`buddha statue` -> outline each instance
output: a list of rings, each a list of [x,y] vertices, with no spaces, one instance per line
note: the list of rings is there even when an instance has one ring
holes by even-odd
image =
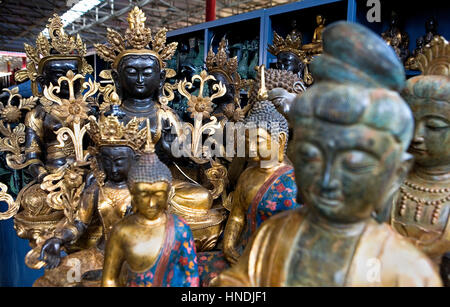
[[[57,229],[54,236],[46,240],[41,249],[40,259],[46,263],[46,270],[45,275],[37,280],[33,286],[71,286],[75,285],[67,280],[67,272],[72,268],[71,264],[75,258],[80,261],[80,275],[90,272],[92,277],[96,271],[97,284],[99,286],[104,259],[103,254],[105,244],[114,225],[131,212],[131,197],[127,185],[128,172],[135,159],[135,155],[146,141],[146,129],[138,129],[139,124],[136,119],[131,121],[126,126],[120,123],[115,116],[101,116],[97,122],[92,116],[87,130],[91,139],[95,143],[97,151],[97,159],[100,168],[94,171],[95,181],[88,186],[82,193],[81,204],[76,213],[74,221],[67,221]],[[74,249],[74,245],[82,250],[70,254],[62,259],[61,255],[61,247],[66,250]],[[93,283],[93,276],[89,282]]]
[[[381,35],[388,45],[392,46],[395,52],[402,62],[403,64],[409,56],[409,35],[405,32],[401,31],[399,28],[399,16],[395,11],[391,11],[389,22],[389,28],[384,32]]]
[[[40,185],[45,177],[60,167],[74,160],[74,146],[69,141],[63,149],[57,147],[59,143],[55,132],[61,128],[69,125],[67,120],[81,109],[68,107],[63,113],[44,97],[42,91],[51,84],[57,85],[59,77],[66,76],[68,71],[84,74],[92,72],[92,67],[85,61],[86,48],[80,37],[70,37],[64,32],[62,22],[59,16],[55,14],[49,21],[48,25],[50,42],[41,32],[36,41],[36,48],[25,43],[25,49],[29,62],[26,69],[15,73],[16,80],[20,82],[30,78],[33,94],[40,98],[37,106],[27,113],[25,119],[25,142],[24,146],[26,161],[20,165],[9,165],[15,169],[22,169],[27,168],[34,180],[22,189],[18,196],[21,207],[21,211],[15,216],[15,228],[19,237],[29,239],[32,248],[44,232],[51,232],[64,215],[61,211],[52,209],[47,203],[47,192],[41,189]],[[69,88],[67,82],[62,82],[58,96],[63,99],[69,99]],[[81,83],[76,81],[73,89],[75,96],[81,95]]]
[[[302,50],[308,54],[310,56],[316,55],[322,53],[323,49],[323,45],[322,34],[325,28],[325,18],[321,15],[317,15],[316,18],[317,27],[315,29],[313,35],[312,42],[308,44],[303,45]]]
[[[293,166],[285,158],[285,154],[289,132],[286,119],[277,111],[270,101],[260,101],[253,106],[245,120],[246,126],[245,137],[247,156],[253,162],[241,173],[232,197],[231,211],[225,228],[223,244],[223,252],[205,253],[198,253],[200,275],[200,279],[203,286],[208,285],[220,272],[231,264],[235,264],[239,258],[251,236],[266,219],[281,212],[293,209],[300,205],[296,202],[297,188],[295,183]]]
[[[407,238],[417,247],[430,257],[437,265],[441,264],[442,256],[450,251],[450,232],[449,228],[450,204],[450,86],[449,70],[442,70],[443,74],[439,75],[439,70],[432,67],[447,62],[447,66],[450,65],[450,53],[443,52],[449,43],[442,39],[431,43],[426,49],[430,60],[426,66],[421,68],[426,74],[414,77],[408,80],[402,95],[414,114],[415,124],[414,136],[409,151],[414,157],[414,166],[401,187],[391,213],[391,224],[396,231]]]
[[[177,49],[177,42],[166,45],[166,28],[161,29],[152,37],[150,29],[145,27],[145,14],[136,6],[128,15],[129,28],[127,29],[124,37],[114,30],[109,29],[107,34],[109,45],[96,44],[95,47],[100,57],[105,60],[112,63],[112,74],[121,104],[112,108],[106,115],[112,114],[118,117],[121,122],[126,123],[135,117],[140,121],[149,120],[152,134],[152,141],[155,145],[155,151],[161,161],[169,167],[175,179],[172,183],[174,193],[169,201],[181,211],[196,220],[206,224],[212,220],[217,221],[217,215],[210,212],[213,202],[213,198],[210,191],[201,185],[190,181],[191,177],[187,178],[185,170],[194,168],[188,159],[174,157],[171,150],[171,146],[175,138],[181,135],[182,123],[174,111],[167,106],[167,99],[163,94],[165,78],[174,76],[174,71],[167,68],[165,62],[171,58]],[[175,131],[175,137],[172,131],[173,127]]]
[[[215,280],[214,285],[227,286],[440,286],[441,281],[430,260],[405,239],[394,232],[387,224],[379,222],[387,209],[387,200],[391,198],[408,170],[410,155],[405,153],[413,133],[413,117],[407,105],[396,91],[403,88],[405,80],[404,69],[394,52],[374,33],[357,23],[337,22],[327,27],[324,33],[324,53],[315,59],[311,68],[318,82],[302,95],[301,102],[294,107],[292,114],[295,120],[294,141],[296,150],[295,171],[296,182],[305,205],[299,209],[286,211],[266,220],[252,237],[238,263],[223,273]],[[369,45],[374,48],[357,48]]]
[[[151,146],[147,145],[146,152],[132,168],[128,176],[128,182],[134,214],[126,217],[114,226],[106,246],[102,282],[102,286],[108,287],[121,286],[152,286],[191,287],[198,286],[199,282],[197,260],[193,235],[188,225],[176,215],[167,213],[169,195],[171,190],[172,178],[170,171],[158,158],[152,151]]]
[[[275,56],[276,56],[277,60],[275,68],[277,69],[291,72],[306,84],[310,85],[313,81],[307,67],[308,60],[305,53],[302,49],[302,40],[300,32],[294,31],[287,35],[286,39],[284,39],[274,31],[273,36],[273,45],[269,45],[268,51]]]
[[[438,24],[435,18],[431,17],[425,22],[425,28],[426,32],[424,36],[422,36],[422,38],[424,42],[425,45],[430,43],[433,39],[435,36],[439,36],[437,29],[438,25]]]

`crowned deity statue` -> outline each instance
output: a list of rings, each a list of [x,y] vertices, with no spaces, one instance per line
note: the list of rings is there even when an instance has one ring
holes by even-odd
[[[243,85],[241,78],[238,72],[238,61],[237,56],[231,58],[229,55],[228,44],[228,40],[224,37],[220,42],[218,48],[217,53],[213,52],[212,44],[206,58],[206,68],[209,74],[215,77],[215,80],[209,81],[209,88],[212,89],[217,84],[221,82],[226,88],[226,93],[221,97],[217,98],[213,101],[216,106],[212,113],[212,115],[217,117],[219,121],[242,122],[249,108],[242,108],[241,103],[240,91]]]
[[[236,263],[252,235],[266,219],[281,212],[296,208],[300,205],[296,202],[297,191],[293,167],[285,157],[285,153],[289,134],[287,120],[278,112],[270,101],[265,100],[255,103],[245,120],[245,133],[246,155],[250,162],[248,167],[243,171],[232,194],[231,211],[225,228],[223,246],[223,251],[198,253],[199,262],[200,278],[202,286],[207,286],[224,269]]]
[[[83,192],[81,196],[81,203],[75,214],[73,221],[68,221],[56,230],[54,236],[45,241],[40,251],[40,260],[46,263],[45,275],[35,282],[34,286],[73,286],[78,284],[67,280],[67,273],[72,267],[74,259],[80,260],[80,276],[87,275],[86,285],[100,285],[104,248],[105,244],[114,225],[131,212],[131,197],[127,185],[128,172],[147,139],[147,130],[139,127],[138,119],[133,119],[126,126],[114,116],[107,116],[102,115],[98,121],[92,116],[87,131],[95,146],[92,150],[96,160],[93,173],[95,180]],[[74,244],[81,250],[62,258],[61,253],[62,247],[66,250],[68,246],[73,249]]]
[[[170,170],[162,163],[154,152],[153,144],[148,142],[145,152],[133,166],[128,175],[128,186],[134,213],[126,217],[114,226],[106,246],[103,272],[102,277],[102,286],[107,287],[123,286],[138,287],[160,286],[173,287],[194,287],[199,285],[197,260],[194,240],[191,229],[182,218],[167,212],[169,195],[171,191],[172,177]]]
[[[73,144],[69,140],[62,148],[55,132],[65,127],[71,127],[75,121],[85,121],[90,110],[89,104],[85,101],[78,99],[81,95],[81,76],[92,72],[92,67],[85,61],[86,47],[79,36],[71,37],[64,32],[62,20],[55,14],[47,26],[50,41],[41,32],[36,41],[36,48],[25,43],[25,50],[29,61],[25,69],[16,73],[15,78],[20,82],[30,78],[33,95],[39,98],[37,106],[28,112],[25,117],[24,146],[18,150],[24,150],[24,161],[8,165],[14,169],[27,169],[34,179],[20,191],[17,200],[20,204],[21,210],[15,217],[15,228],[19,237],[29,239],[32,248],[43,233],[52,231],[64,216],[62,210],[55,210],[47,201],[48,192],[43,190],[41,186],[45,177],[66,164],[74,160],[75,152]],[[55,95],[60,98],[62,103],[57,105],[43,96],[43,92],[50,86],[59,85],[59,92]],[[68,86],[68,81],[57,82],[61,77],[72,76],[81,74],[73,84],[73,88]]]
[[[166,63],[174,54],[177,48],[176,42],[166,45],[166,28],[162,29],[152,36],[151,30],[145,26],[145,13],[137,7],[130,11],[128,18],[129,25],[124,37],[114,30],[108,29],[107,37],[109,45],[96,44],[95,47],[100,57],[105,60],[112,63],[111,75],[114,81],[121,104],[114,105],[105,114],[113,114],[118,117],[120,121],[126,123],[133,118],[140,120],[149,119],[152,135],[152,141],[155,145],[155,151],[161,161],[168,165],[173,174],[174,178],[172,185],[174,192],[169,201],[185,218],[190,217],[202,224],[203,229],[208,224],[216,224],[223,220],[222,214],[217,214],[210,210],[213,205],[214,198],[210,191],[197,182],[188,175],[185,166],[192,169],[186,157],[174,157],[172,150],[173,141],[183,135],[182,129],[184,124],[173,110],[167,106],[169,99],[166,94],[173,97],[173,89],[165,85],[166,77],[172,77],[176,74],[172,69],[166,68]],[[215,232],[214,236],[219,237]]]
[[[214,281],[214,285],[227,286],[441,286],[441,280],[431,261],[420,251],[383,222],[383,217],[389,209],[389,203],[407,172],[411,157],[406,151],[412,138],[414,121],[411,111],[398,93],[404,86],[405,81],[404,68],[391,48],[376,34],[356,23],[338,22],[327,27],[323,33],[324,52],[313,61],[311,69],[318,81],[302,95],[300,104],[295,105],[292,113],[294,121],[294,142],[297,155],[295,161],[295,179],[304,204],[300,209],[286,211],[266,220],[254,234],[236,265],[225,271]],[[357,48],[369,44],[374,48]]]
[[[309,73],[307,64],[308,60],[306,53],[302,49],[302,40],[301,35],[298,31],[293,31],[284,39],[274,31],[273,36],[273,45],[268,45],[268,51],[275,56],[276,56],[277,60],[275,68],[279,70],[289,71],[298,76],[299,79],[303,81],[304,84],[308,85],[312,84],[313,80],[311,74]]]
[[[414,135],[409,150],[414,157],[414,164],[411,171],[402,185],[391,212],[391,224],[396,231],[407,238],[434,261],[436,265],[440,265],[444,254],[450,252],[450,108],[450,48],[448,42],[442,37],[436,37],[416,59],[419,68],[424,74],[409,79],[402,93],[403,97],[410,107],[414,115],[415,123]]]

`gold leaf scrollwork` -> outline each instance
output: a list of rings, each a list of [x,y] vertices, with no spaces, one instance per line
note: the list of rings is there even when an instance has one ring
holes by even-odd
[[[0,183],[0,202],[6,202],[8,205],[8,210],[4,212],[0,212],[0,220],[4,220],[8,219],[12,217],[18,212],[19,208],[19,203],[15,202],[12,196],[7,193],[7,187],[4,183]]]

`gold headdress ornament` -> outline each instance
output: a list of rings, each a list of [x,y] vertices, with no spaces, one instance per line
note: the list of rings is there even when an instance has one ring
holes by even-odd
[[[300,60],[304,60],[306,56],[305,52],[301,50],[302,44],[301,37],[297,35],[290,34],[284,39],[274,31],[273,45],[269,45],[268,51],[275,56],[282,52],[289,52],[295,54]]]
[[[431,42],[424,47],[424,51],[420,54],[415,57],[412,62],[411,69],[417,69],[421,71],[423,75],[439,75],[450,76],[450,46],[448,42],[444,37],[440,36],[435,36]]]
[[[15,75],[15,79],[20,82],[30,79],[32,83],[32,87],[33,95],[39,95],[36,81],[37,77],[41,74],[45,65],[48,61],[61,59],[68,60],[77,60],[82,74],[92,73],[93,69],[84,58],[86,54],[86,46],[82,41],[78,34],[76,38],[70,36],[64,32],[63,25],[60,17],[56,14],[54,14],[53,18],[49,18],[49,23],[47,26],[49,34],[51,40],[49,41],[41,31],[36,40],[36,47],[34,47],[25,43],[24,45],[26,54],[29,61],[26,67],[26,69],[18,71]]]
[[[107,33],[108,45],[95,44],[96,51],[100,57],[106,61],[111,62],[113,69],[117,69],[119,63],[122,58],[127,55],[148,54],[152,55],[158,59],[160,64],[161,69],[165,69],[169,77],[173,77],[174,70],[164,68],[166,65],[164,61],[172,59],[179,43],[175,42],[166,45],[166,38],[167,28],[160,29],[152,38],[151,29],[145,27],[146,18],[144,12],[136,6],[129,14],[127,19],[129,24],[124,37],[115,30],[108,28]]]
[[[101,115],[98,121],[92,115],[90,118],[90,123],[87,129],[88,134],[98,147],[105,146],[128,146],[136,152],[140,151],[147,142],[147,128],[140,128],[140,122],[134,117],[126,126],[120,122],[118,118],[112,115],[108,116]]]
[[[238,62],[237,57],[229,58],[228,53],[227,47],[228,41],[224,38],[222,38],[216,55],[213,51],[212,46],[211,46],[206,59],[206,66],[209,74],[212,74],[214,72],[219,72],[223,74],[230,83],[235,85],[235,90],[238,95],[240,90],[241,84],[241,79],[237,71],[238,66]]]

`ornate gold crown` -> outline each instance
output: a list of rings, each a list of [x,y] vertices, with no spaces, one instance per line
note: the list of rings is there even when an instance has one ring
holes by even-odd
[[[211,46],[206,59],[206,66],[209,74],[215,72],[219,72],[223,74],[230,83],[235,85],[236,90],[239,94],[241,80],[239,75],[237,71],[238,66],[238,62],[237,57],[229,58],[228,53],[227,47],[228,43],[226,39],[222,37],[221,43],[220,41],[217,55],[213,51],[212,46]]]
[[[424,75],[439,75],[450,76],[450,46],[448,42],[444,37],[440,36],[435,36],[431,42],[425,46],[423,52],[415,57],[411,66],[410,65],[411,69],[417,69],[421,71]]]
[[[268,51],[275,56],[282,52],[290,52],[294,54],[302,60],[306,57],[305,52],[301,50],[302,42],[300,36],[291,34],[287,35],[286,39],[284,39],[274,31],[273,45],[269,45]]]
[[[97,147],[106,146],[127,146],[137,152],[141,150],[147,141],[147,129],[144,127],[140,128],[141,121],[140,123],[137,118],[133,118],[126,126],[122,123],[119,120],[116,116],[111,115],[106,117],[102,114],[98,121],[92,115],[90,118],[90,123],[87,129],[89,135],[96,145]]]
[[[165,69],[166,65],[164,61],[169,60],[173,57],[179,43],[175,42],[166,45],[166,38],[167,28],[160,29],[152,38],[151,29],[145,27],[145,22],[146,18],[144,13],[136,6],[129,14],[127,19],[129,24],[124,37],[115,30],[108,28],[107,31],[107,35],[108,43],[112,46],[98,44],[94,44],[99,56],[106,61],[114,63],[113,64],[112,68],[117,69],[120,59],[127,55],[138,54],[148,54],[152,55],[158,59],[160,64],[161,69]]]
[[[86,46],[82,41],[78,34],[76,38],[70,36],[64,32],[63,25],[60,17],[54,13],[53,18],[49,18],[49,23],[47,26],[51,41],[49,41],[41,31],[36,40],[36,47],[34,47],[25,43],[24,45],[26,54],[29,61],[25,70],[18,71],[15,75],[15,79],[20,82],[30,79],[32,83],[33,94],[38,95],[37,90],[36,79],[41,73],[42,75],[43,68],[48,61],[59,59],[76,60],[78,61],[81,68],[81,73],[84,74],[93,72],[92,68],[87,62],[84,57],[86,54]]]

